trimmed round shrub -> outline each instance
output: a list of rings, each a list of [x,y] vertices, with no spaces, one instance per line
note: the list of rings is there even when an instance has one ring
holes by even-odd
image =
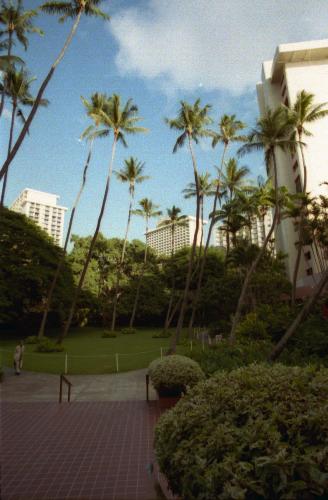
[[[62,352],[64,351],[64,346],[57,344],[49,339],[50,338],[43,337],[38,343],[35,350],[37,352],[43,353]]]
[[[36,336],[27,336],[29,337],[25,338],[24,343],[27,344],[36,344],[40,341],[39,340],[38,336],[34,335]]]
[[[116,333],[109,331],[105,331],[104,333],[103,331],[102,338],[115,338],[117,337]]]
[[[155,450],[161,471],[165,474],[172,492],[182,498],[206,500],[211,499],[303,499],[328,498],[328,369],[309,366],[305,368],[280,366],[252,365],[228,373],[220,372],[205,382],[199,384],[184,397],[171,411],[164,414],[160,419],[155,431]]]
[[[136,334],[137,332],[138,331],[134,328],[130,327],[125,327],[127,328],[122,328],[121,331],[122,334]]]
[[[152,337],[153,338],[167,338],[171,337],[171,333],[168,331],[161,331],[161,332],[153,334]]]
[[[177,396],[186,392],[187,388],[193,387],[197,383],[205,378],[204,374],[198,363],[187,357],[179,355],[170,355],[161,359],[157,359],[152,362],[149,367],[149,375],[153,386],[161,396]]]

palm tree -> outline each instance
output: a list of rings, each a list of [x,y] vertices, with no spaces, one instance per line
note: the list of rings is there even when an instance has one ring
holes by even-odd
[[[125,134],[134,134],[147,131],[147,129],[137,126],[137,122],[141,119],[138,115],[138,109],[136,105],[132,104],[132,99],[128,100],[125,105],[122,105],[120,95],[113,94],[112,96],[107,98],[102,109],[97,109],[89,113],[90,117],[101,124],[102,129],[98,130],[97,124],[93,127],[98,137],[106,137],[113,131],[113,138],[111,154],[105,186],[104,194],[95,230],[89,247],[88,252],[79,280],[65,326],[58,340],[59,344],[68,333],[75,310],[78,297],[81,290],[97,239],[106,205],[110,186],[117,143],[121,142],[127,148],[127,144],[125,138]],[[92,133],[92,128],[89,128],[89,133]]]
[[[44,308],[43,315],[38,334],[39,339],[44,335],[47,319],[51,304],[54,291],[61,271],[64,264],[73,225],[74,218],[79,202],[87,181],[87,174],[92,155],[94,141],[98,134],[99,118],[98,111],[103,108],[106,102],[106,95],[96,93],[91,96],[91,102],[88,101],[82,97],[82,101],[86,109],[88,116],[94,115],[95,127],[94,129],[93,126],[87,128],[81,135],[81,139],[86,139],[89,143],[89,148],[85,164],[83,170],[80,187],[74,202],[71,212],[67,231],[63,250],[57,265],[56,271],[49,289]]]
[[[62,17],[58,21],[63,22],[69,18],[75,19],[71,29],[60,52],[55,61],[52,65],[40,87],[31,110],[21,131],[13,147],[9,156],[5,161],[0,171],[0,180],[1,180],[18,151],[28,131],[40,104],[43,94],[53,75],[57,67],[63,58],[67,50],[78,27],[82,14],[89,16],[99,17],[105,20],[109,20],[109,16],[98,8],[102,0],[72,0],[67,2],[63,1],[52,1],[44,3],[40,8],[43,12],[51,14],[58,14]]]
[[[4,81],[2,88],[7,90],[4,91],[11,99],[12,108],[10,128],[7,155],[9,155],[11,150],[13,138],[15,122],[15,118],[19,117],[24,124],[25,119],[22,106],[33,106],[34,99],[30,92],[30,85],[36,79],[30,77],[28,72],[24,69],[16,70],[13,65],[5,74]],[[0,206],[4,206],[4,201],[8,177],[8,169],[3,180],[2,192],[1,195]],[[40,105],[47,106],[49,102],[45,99],[41,99]]]
[[[116,315],[120,277],[122,272],[122,268],[124,263],[125,253],[133,206],[135,194],[135,185],[141,183],[150,177],[142,175],[144,168],[144,163],[139,162],[136,158],[131,157],[125,161],[125,167],[119,171],[115,172],[116,176],[121,182],[129,184],[129,191],[130,199],[127,223],[124,241],[121,255],[120,264],[118,268],[116,280],[111,327],[111,331],[115,331]]]
[[[167,218],[162,221],[158,224],[158,227],[167,226],[171,228],[171,262],[175,252],[175,231],[177,226],[187,226],[187,215],[180,215],[181,209],[173,205],[171,209],[167,209]],[[175,274],[173,274],[172,277],[171,292],[164,327],[164,332],[166,332],[170,324],[170,320],[172,307],[174,298],[175,288]]]
[[[230,144],[236,142],[241,142],[245,140],[245,136],[238,134],[245,128],[245,124],[241,121],[236,119],[236,114],[230,115],[224,114],[221,118],[218,125],[219,131],[214,134],[212,145],[214,148],[219,143],[223,145],[223,149],[220,164],[217,168],[218,176],[216,182],[216,188],[213,203],[212,213],[215,213],[217,209],[217,204],[223,195],[222,182],[221,183],[222,170],[225,163],[225,157]],[[193,301],[191,315],[189,323],[189,335],[191,335],[192,328],[197,306],[199,299],[205,267],[208,249],[210,244],[212,232],[214,227],[214,218],[211,218],[206,241],[201,262],[200,273],[199,271],[197,286]]]
[[[177,343],[179,339],[183,325],[191,280],[193,262],[195,257],[198,233],[199,229],[200,207],[199,186],[199,177],[195,155],[193,149],[192,142],[198,143],[199,138],[204,137],[213,137],[213,132],[206,127],[212,123],[212,119],[209,117],[210,105],[206,105],[202,108],[200,104],[200,98],[193,105],[181,100],[181,106],[178,115],[175,119],[166,119],[167,124],[173,129],[183,132],[177,138],[173,151],[174,152],[184,145],[187,140],[192,162],[196,192],[196,224],[192,247],[188,267],[185,287],[177,326],[176,334],[172,339],[171,349],[175,352]]]
[[[312,134],[306,127],[307,124],[315,122],[327,116],[328,114],[328,110],[325,108],[328,103],[314,104],[315,95],[302,90],[297,95],[296,100],[292,108],[288,109],[289,117],[293,124],[295,131],[295,135],[298,141],[300,151],[302,160],[303,172],[303,181],[302,192],[305,196],[307,187],[307,169],[304,152],[303,136],[311,136]],[[302,233],[305,219],[304,210],[301,210],[299,224],[299,242],[293,275],[292,286],[292,304],[295,304],[297,278],[299,270],[302,248]]]
[[[135,320],[135,317],[139,301],[140,292],[142,281],[146,267],[147,263],[148,247],[147,239],[149,219],[153,217],[157,217],[161,215],[162,212],[158,210],[158,206],[154,204],[151,200],[147,198],[143,198],[139,203],[140,208],[133,211],[134,214],[143,217],[145,221],[145,226],[146,244],[144,254],[144,260],[138,283],[137,287],[136,294],[131,316],[130,318],[129,327],[132,328]]]
[[[7,55],[7,61],[12,61],[12,48],[15,42],[15,38],[27,51],[28,43],[28,39],[26,35],[29,33],[37,33],[43,36],[43,31],[33,25],[32,20],[38,14],[37,10],[32,10],[24,11],[23,8],[22,0],[17,0],[16,4],[2,0],[0,12],[0,25],[3,25],[3,29],[0,30],[0,36],[7,35],[8,37],[6,41]],[[2,115],[4,105],[6,90],[5,84],[1,92],[0,112],[0,118]]]
[[[274,231],[279,219],[280,208],[279,203],[278,176],[276,158],[276,149],[280,149],[284,151],[293,149],[296,145],[295,139],[291,136],[292,128],[292,124],[287,118],[285,109],[281,106],[273,111],[268,109],[265,115],[257,121],[257,126],[251,132],[246,143],[239,150],[240,155],[259,150],[264,150],[265,154],[265,160],[268,172],[271,165],[273,170],[275,201],[275,208],[273,220],[271,227],[265,239],[262,247],[247,273],[244,281],[233,320],[229,340],[231,344],[235,342],[236,331],[241,315],[243,306],[251,279],[264,253]]]
[[[200,251],[203,243],[204,221],[204,201],[205,197],[211,196],[215,194],[214,184],[210,179],[210,172],[206,172],[202,174],[199,174],[198,178],[199,184],[199,201],[200,205],[201,227]],[[183,190],[184,196],[186,199],[197,196],[196,186],[194,182],[192,182]]]

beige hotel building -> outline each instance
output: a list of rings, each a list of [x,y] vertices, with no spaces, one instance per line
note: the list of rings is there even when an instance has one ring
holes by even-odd
[[[257,86],[258,101],[261,115],[269,108],[274,109],[282,103],[292,106],[299,91],[304,90],[315,95],[315,104],[328,102],[328,39],[314,41],[284,44],[277,47],[273,60],[264,62],[262,70],[262,81]],[[307,190],[312,196],[327,195],[327,187],[321,184],[328,179],[328,116],[315,122],[306,125],[313,135],[303,139],[306,144],[304,149],[305,159],[308,171]],[[299,151],[294,155],[277,150],[278,186],[286,186],[292,192],[301,191],[303,180],[302,164]],[[285,219],[279,225],[275,233],[276,249],[287,254],[286,265],[289,278],[292,278],[295,261],[297,253],[298,229],[294,224],[292,219]],[[301,289],[312,288],[318,279],[320,270],[318,268],[310,247],[303,247],[302,256],[297,285]],[[274,174],[269,170],[268,175],[272,176]]]

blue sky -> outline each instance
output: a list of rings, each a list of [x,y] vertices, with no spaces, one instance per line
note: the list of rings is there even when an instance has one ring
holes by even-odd
[[[80,99],[81,95],[87,98],[94,92],[119,93],[123,99],[133,98],[143,118],[142,125],[150,129],[149,134],[128,137],[129,149],[118,147],[114,168],[121,169],[125,158],[133,156],[146,163],[145,173],[152,179],[137,187],[136,200],[148,196],[164,210],[174,204],[181,207],[184,214],[194,214],[194,202],[183,198],[181,191],[193,178],[190,158],[185,148],[173,155],[172,150],[177,135],[164,124],[164,117],[175,117],[181,99],[193,101],[200,96],[202,103],[213,104],[214,129],[222,113],[234,113],[250,126],[254,125],[258,113],[255,86],[260,77],[261,62],[272,57],[278,43],[327,38],[327,8],[325,0],[291,0],[288,4],[283,0],[163,0],[133,1],[115,0],[103,3],[103,7],[112,17],[110,24],[94,19],[83,19],[74,40],[48,87],[45,96],[51,101],[48,109],[40,109],[32,125],[30,136],[24,143],[11,166],[6,200],[9,205],[24,187],[28,187],[58,194],[62,205],[70,208],[76,195],[87,150],[86,146],[77,140],[81,133],[89,124]],[[83,195],[73,231],[80,235],[90,234],[94,228],[103,193],[103,187],[111,149],[111,138],[97,142],[86,189]],[[31,73],[41,81],[58,53],[70,28],[71,21],[59,25],[55,17],[42,14],[34,22],[45,31],[45,36],[31,35],[29,49],[23,56]],[[113,178],[109,200],[101,231],[108,237],[124,235],[128,205],[128,188]],[[206,141],[195,148],[200,171],[213,171],[213,166],[218,164],[221,152],[220,148],[213,149]],[[249,165],[254,177],[264,173],[262,155],[253,155],[242,159],[240,163]],[[143,238],[143,221],[134,218],[129,238]],[[6,151],[8,120],[2,121],[1,150]],[[34,8],[40,3],[30,0],[25,2],[25,8]],[[10,109],[7,104],[6,116]]]

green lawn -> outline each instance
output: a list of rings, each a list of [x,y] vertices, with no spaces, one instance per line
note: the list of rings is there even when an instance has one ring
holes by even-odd
[[[67,354],[68,373],[75,374],[92,374],[111,373],[117,371],[117,362],[119,371],[127,371],[147,367],[151,361],[159,357],[165,350],[169,345],[169,339],[165,338],[159,339],[152,338],[153,334],[161,331],[154,329],[138,329],[137,334],[122,334],[118,332],[116,338],[102,338],[103,328],[84,327],[72,330],[64,343],[65,353],[34,353],[35,345],[26,345],[25,349],[23,369],[42,372],[55,373],[63,373],[65,369],[65,359]],[[14,349],[18,339],[6,340],[0,340],[0,347],[3,366],[12,366]],[[185,352],[186,346],[179,346],[179,353]]]

